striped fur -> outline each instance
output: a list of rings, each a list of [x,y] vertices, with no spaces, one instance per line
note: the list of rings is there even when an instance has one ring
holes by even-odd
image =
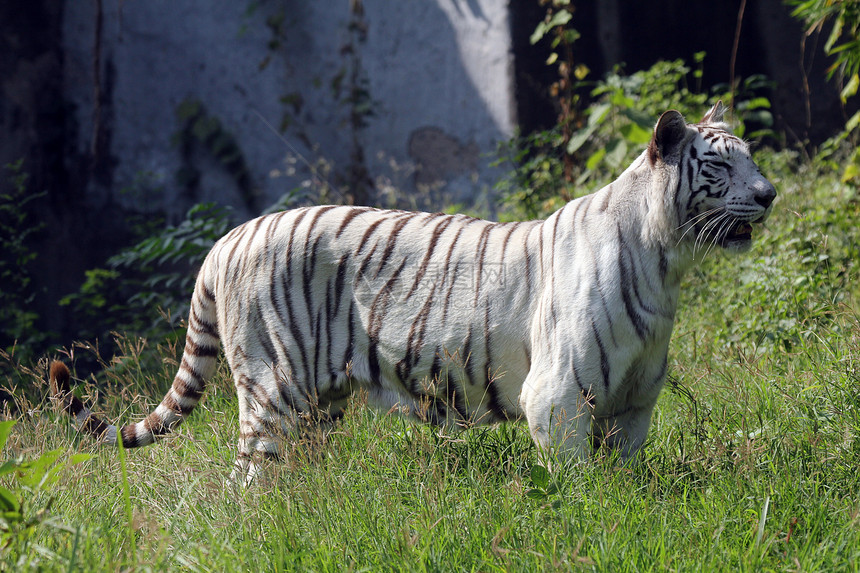
[[[776,192],[751,160],[748,148],[721,123],[724,108],[718,102],[699,124],[688,125],[677,111],[661,116],[648,149],[613,183],[591,195],[574,200],[544,221],[496,223],[463,216],[340,206],[309,207],[263,216],[235,228],[214,246],[201,268],[193,295],[185,351],[173,385],[156,410],[140,422],[118,429],[97,419],[68,390],[68,371],[60,362],[51,366],[52,387],[83,429],[112,444],[120,437],[126,448],[142,446],[167,433],[192,412],[216,366],[219,339],[234,377],[240,408],[239,467],[252,475],[256,457],[278,455],[278,441],[302,424],[337,419],[351,394],[362,388],[377,407],[397,410],[434,424],[462,426],[526,418],[534,440],[544,450],[554,445],[571,455],[586,456],[596,442],[619,448],[623,457],[631,456],[643,443],[666,372],[667,354],[683,271],[715,245],[737,251],[749,247],[752,224],[765,220]]]

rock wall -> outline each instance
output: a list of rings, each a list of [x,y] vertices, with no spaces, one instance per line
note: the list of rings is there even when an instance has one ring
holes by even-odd
[[[313,186],[327,185],[330,199],[437,207],[444,201],[472,201],[480,197],[496,177],[487,155],[513,131],[512,74],[507,4],[504,0],[442,0],[410,2],[384,0],[278,1],[189,0],[185,2],[101,0],[102,18],[97,17],[98,2],[66,2],[63,25],[65,95],[76,108],[77,148],[94,150],[101,175],[89,182],[88,201],[98,204],[113,202],[142,210],[165,210],[175,219],[197,201],[215,201],[233,206],[239,219],[247,219],[285,195],[296,198]],[[100,59],[100,77],[94,77],[94,58]]]

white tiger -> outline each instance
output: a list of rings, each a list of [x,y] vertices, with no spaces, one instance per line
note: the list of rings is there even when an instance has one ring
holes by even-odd
[[[232,230],[214,246],[201,267],[192,299],[185,350],[174,383],[159,406],[142,421],[119,429],[96,418],[69,390],[69,370],[59,361],[51,365],[51,387],[83,429],[110,444],[120,439],[126,448],[146,445],[174,428],[193,411],[216,367],[219,340],[233,374],[239,402],[240,433],[237,466],[250,480],[260,457],[279,455],[279,441],[293,433],[299,423],[338,418],[352,393],[363,388],[378,408],[397,408],[430,423],[464,426],[525,418],[534,441],[544,453],[555,446],[563,453],[584,458],[600,442],[630,458],[645,441],[653,409],[666,375],[668,348],[682,276],[698,255],[716,245],[735,251],[750,247],[752,224],[765,221],[777,192],[752,161],[748,147],[721,122],[725,109],[719,101],[698,124],[688,125],[678,111],[667,111],[657,122],[650,145],[617,180],[593,194],[572,201],[543,221],[496,223],[463,216],[339,206],[301,208],[257,218]]]

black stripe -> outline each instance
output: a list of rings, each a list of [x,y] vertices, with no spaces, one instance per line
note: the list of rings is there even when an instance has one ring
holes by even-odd
[[[453,239],[446,255],[444,268],[442,274],[439,288],[442,288],[446,281],[451,283],[447,285],[447,290],[443,307],[440,327],[445,327],[452,292],[455,286],[460,263],[459,258],[455,265],[453,275],[450,271],[450,265],[452,256],[455,248],[462,234],[467,227],[476,221],[475,219],[469,219],[466,223],[461,225]]]
[[[475,378],[473,372],[473,365],[475,361],[473,360],[471,355],[472,351],[472,325],[470,324],[468,328],[467,335],[463,345],[463,354],[462,356],[464,373],[470,385],[475,385]]]
[[[347,210],[342,219],[341,224],[335,234],[335,239],[338,239],[347,227],[348,227],[355,217],[359,215],[374,210],[369,208],[355,207],[345,208]]]
[[[534,228],[539,228],[543,225],[539,224],[529,229],[525,234],[523,240],[523,245],[525,264],[526,292],[526,296],[530,299],[531,289],[531,255],[528,242],[528,239],[531,233]]]
[[[454,218],[450,216],[448,216],[438,223],[435,227],[431,236],[430,242],[423,260],[417,272],[412,286],[406,297],[406,301],[414,294],[425,274],[428,266],[433,255],[437,244],[441,236],[450,225]]]
[[[334,350],[332,336],[332,325],[334,321],[334,312],[333,307],[338,303],[334,299],[334,285],[330,279],[327,283],[325,309],[326,307],[325,331],[327,348],[325,353],[330,381],[333,385],[336,378],[337,366],[334,362]]]
[[[543,233],[541,228],[538,239],[539,249],[539,264],[540,268],[541,278],[545,277],[543,250],[544,252],[543,243]],[[560,216],[556,212],[556,217]]]
[[[409,257],[405,257],[399,266],[376,296],[370,309],[367,332],[369,341],[368,350],[368,358],[371,380],[374,385],[381,385],[380,368],[378,352],[379,335],[384,323],[385,314],[388,308],[394,286],[407,262]]]
[[[571,363],[573,376],[576,383],[582,395],[587,398],[588,396],[588,390],[583,386],[578,370],[576,366],[576,361],[572,359]]]
[[[133,448],[138,447],[137,440],[137,433],[134,424],[130,424],[122,427],[120,434],[122,442],[124,448]]]
[[[610,367],[607,354],[606,353],[604,345],[601,339],[594,321],[592,317],[591,324],[596,343],[599,350],[601,362],[601,371],[603,376],[605,390],[608,394],[610,383]]]
[[[494,226],[493,224],[487,224],[480,234],[477,245],[476,252],[476,261],[477,265],[475,279],[476,283],[475,294],[473,304],[476,309],[478,305],[478,300],[483,284],[483,270],[489,239],[490,232]]]
[[[377,242],[372,248],[365,258],[361,262],[354,278],[353,285],[355,287],[357,287],[359,283],[363,278],[366,273],[368,268],[375,258],[374,255],[376,251],[378,244]]]
[[[236,259],[236,253],[241,242],[249,227],[249,223],[246,223],[237,228],[238,232],[233,240],[233,244],[227,259],[227,266],[228,270],[232,271],[232,275],[229,280],[229,284],[236,284],[244,264],[244,258]],[[225,276],[228,274],[225,271]]]
[[[313,387],[318,393],[320,385],[320,362],[322,342],[321,341],[321,334],[322,330],[321,326],[322,316],[322,310],[318,310],[316,314],[316,319],[314,325],[314,372]]]
[[[624,255],[627,250],[624,244],[620,224],[618,226],[619,242],[620,246],[618,256],[618,262],[620,274],[621,288],[621,294],[625,309],[632,324],[639,338],[643,341],[648,334],[647,327],[643,319],[639,314],[634,307],[630,291],[633,287],[632,282],[634,279],[624,260]]]
[[[375,274],[374,278],[378,278],[388,263],[394,251],[398,237],[403,228],[416,214],[410,213],[405,215],[399,220],[395,224],[381,257],[381,263]]]
[[[285,283],[284,288],[284,297],[287,313],[289,331],[298,350],[304,372],[302,378],[306,385],[309,377],[309,366],[303,336],[299,328],[297,319],[293,308],[292,299],[289,287]],[[300,374],[294,370],[293,373],[294,378]]]
[[[507,232],[504,237],[502,241],[502,245],[501,250],[500,259],[503,265],[505,264],[505,256],[507,247],[510,239],[515,230],[519,227],[521,223],[516,222],[514,223],[510,223],[506,225]]]
[[[581,215],[580,220],[581,224],[585,224],[592,200],[594,199],[594,193],[586,196],[581,199],[582,206],[586,207],[585,208]]]
[[[210,346],[198,344],[192,340],[190,335],[187,334],[186,339],[186,343],[184,351],[185,352],[191,355],[199,357],[216,357],[220,349],[216,346]]]
[[[599,208],[600,212],[605,212],[608,208],[612,195],[614,188],[614,183],[610,183],[608,187],[604,192],[603,202],[601,204]]]
[[[379,216],[371,224],[366,227],[365,232],[355,249],[354,256],[358,256],[364,246],[377,229],[383,222],[387,221],[389,217],[385,216],[387,212],[380,212],[376,214]]]
[[[296,230],[308,212],[308,210],[302,210],[297,216],[291,226],[285,258],[286,270],[282,278],[284,303],[286,307],[289,331],[300,354],[303,372],[302,381],[307,385],[310,375],[310,366],[308,362],[305,341],[300,329],[293,303],[292,280],[293,267],[296,258],[300,259],[304,257],[294,257],[293,252],[293,245],[295,238]],[[293,377],[298,376],[300,373],[293,371]]]
[[[441,372],[441,368],[442,354],[443,350],[438,346],[436,345],[435,352],[430,371],[430,381],[432,382],[440,380]]]
[[[600,301],[608,324],[612,342],[615,347],[619,347],[614,334],[614,330],[613,315],[610,311],[608,303],[604,292],[602,288],[602,282],[600,276],[599,267],[595,266],[594,271],[595,275],[596,289],[600,297]]]
[[[484,371],[485,377],[484,384],[488,397],[488,406],[498,420],[508,420],[508,415],[506,410],[502,404],[499,391],[495,380],[491,378],[492,364],[490,323],[490,304],[487,300],[485,307],[484,327],[485,349],[485,356]]]
[[[305,242],[303,250],[304,255],[302,261],[303,294],[305,299],[305,306],[310,318],[315,306],[313,305],[311,284],[316,270],[317,254],[321,237],[319,236],[312,240],[313,232],[322,216],[326,213],[337,207],[333,206],[324,206],[316,209],[305,234]],[[316,335],[316,331],[311,334]]]
[[[286,361],[286,366],[289,371],[289,377],[294,377],[295,370],[289,350],[280,335],[281,330],[276,328],[271,330],[271,336],[273,336],[284,357]],[[277,376],[279,365],[275,365],[273,368]]]
[[[344,369],[352,361],[353,357],[355,340],[354,341],[355,327],[354,323],[355,319],[354,304],[350,303],[348,311],[347,332],[347,343],[344,354],[343,363]]]
[[[445,271],[445,280],[448,280],[450,284],[447,287],[447,291],[445,297],[443,306],[440,326],[443,328],[446,326],[448,312],[451,300],[451,296],[456,285],[456,278],[459,273],[460,263],[459,259],[455,264],[453,271],[450,275],[447,271],[447,265]]]
[[[686,210],[687,214],[691,213],[692,203],[698,191],[693,187],[694,174],[691,162],[682,162],[682,171],[686,169],[688,181],[688,188],[689,194],[687,199]],[[678,179],[682,179],[683,175]],[[686,221],[678,221],[682,223]]]
[[[194,409],[196,405],[196,402],[189,405],[181,405],[169,392],[162,401],[161,405],[184,418],[188,416]],[[159,420],[159,427],[164,427],[164,421],[159,415],[153,412],[146,418],[148,419]],[[187,396],[177,393],[184,398]]]
[[[205,282],[201,281],[200,284],[201,290],[199,294],[206,299],[211,302],[215,302],[215,295],[208,288]]]
[[[306,244],[305,256],[303,257],[302,280],[302,288],[305,305],[305,309],[308,314],[309,322],[312,328],[311,335],[316,336],[318,335],[312,321],[310,320],[316,307],[312,297],[313,289],[311,288],[316,269],[317,254],[320,238],[318,237],[313,243],[310,249],[310,253],[309,257]]]
[[[334,303],[332,311],[329,317],[329,320],[334,320],[338,314],[341,302],[344,292],[344,287],[346,276],[347,266],[347,262],[349,258],[349,254],[344,254],[337,263],[337,268],[334,286]]]
[[[410,327],[407,342],[406,354],[396,365],[395,370],[401,382],[405,384],[409,378],[412,370],[420,361],[421,353],[423,347],[428,318],[431,310],[435,292],[435,284],[427,299]]]
[[[268,359],[268,365],[274,365],[277,361],[278,357],[267,331],[267,325],[265,321],[261,310],[259,301],[255,299],[249,303],[250,308],[246,320],[252,324],[256,332],[259,347],[262,348]]]
[[[665,248],[661,245],[659,249],[659,273],[661,282],[665,287],[665,282],[668,272],[668,260],[667,260]]]
[[[639,290],[639,277],[645,274],[643,270],[645,266],[641,260],[641,253],[639,253],[638,261],[639,263],[638,268],[636,264],[637,260],[634,259],[632,253],[629,249],[625,249],[631,265],[632,274],[631,282],[633,289],[633,293],[637,303],[642,310],[649,314],[655,314],[659,311],[643,300]]]
[[[197,384],[198,388],[192,390],[200,392],[204,388],[206,382],[202,375],[197,372],[188,362],[185,356],[183,354],[179,369],[186,372],[194,381]],[[181,381],[184,386],[188,386],[188,383],[184,380]],[[178,375],[174,380],[179,379]]]

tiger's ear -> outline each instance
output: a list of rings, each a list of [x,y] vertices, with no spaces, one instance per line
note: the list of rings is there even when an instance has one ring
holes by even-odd
[[[687,123],[679,111],[671,110],[662,114],[658,121],[653,133],[651,141],[648,147],[648,156],[653,166],[658,160],[665,162],[670,158],[678,153],[687,133]]]
[[[718,100],[710,110],[705,113],[700,123],[704,124],[713,123],[718,123],[722,122],[725,113],[727,109],[723,104],[721,100]]]

